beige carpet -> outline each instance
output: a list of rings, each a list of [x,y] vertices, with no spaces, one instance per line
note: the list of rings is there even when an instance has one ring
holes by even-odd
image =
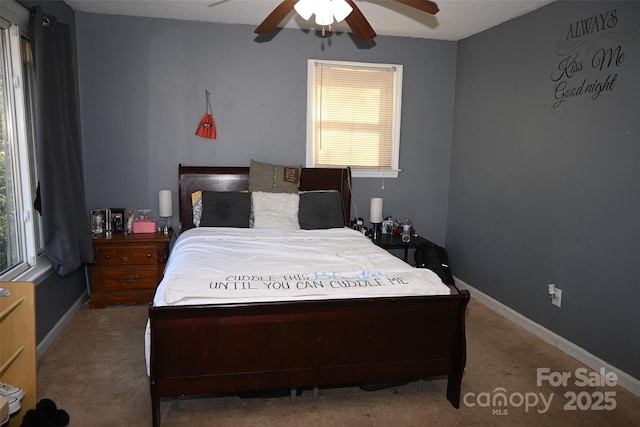
[[[305,391],[294,405],[286,398],[181,398],[176,412],[169,400],[162,402],[162,426],[474,426],[640,426],[640,398],[619,387],[601,386],[576,386],[575,370],[583,367],[588,375],[591,370],[473,300],[468,307],[467,324],[468,361],[462,387],[463,399],[460,409],[453,408],[445,397],[446,379],[426,380],[424,391],[418,391],[416,383],[369,392],[356,388],[321,389],[319,401],[313,401],[311,391]],[[113,306],[99,310],[82,309],[39,361],[38,374],[38,398],[51,398],[71,415],[70,426],[151,426],[151,411],[143,348],[143,332],[146,320],[147,305]],[[536,368],[548,368],[550,373],[572,373],[566,386],[537,385]],[[507,398],[506,407],[491,400],[502,391]],[[551,402],[548,408],[541,400],[541,396]],[[572,403],[571,392],[579,399]],[[611,410],[594,408],[616,406]]]

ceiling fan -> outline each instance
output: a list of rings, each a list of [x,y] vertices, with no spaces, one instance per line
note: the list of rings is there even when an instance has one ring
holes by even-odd
[[[353,0],[344,0],[353,10],[346,16],[345,20],[357,39],[363,41],[367,41],[376,37],[376,33]],[[264,20],[255,30],[255,33],[262,35],[268,34],[274,31],[284,18],[292,11],[299,0],[283,0]],[[434,15],[440,10],[434,1],[428,0],[393,0],[397,2],[430,14]]]

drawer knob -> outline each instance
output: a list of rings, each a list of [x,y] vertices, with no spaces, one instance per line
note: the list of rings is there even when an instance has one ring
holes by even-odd
[[[126,275],[128,276],[124,276],[124,280],[128,283],[132,283],[136,282],[139,278],[139,276],[137,275]]]

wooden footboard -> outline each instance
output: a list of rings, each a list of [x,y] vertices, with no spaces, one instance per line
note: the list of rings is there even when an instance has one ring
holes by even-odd
[[[441,296],[240,304],[221,306],[149,307],[151,329],[150,386],[154,426],[160,425],[160,398],[165,397],[200,394],[224,394],[277,389],[331,386],[402,380],[416,380],[438,375],[448,375],[447,397],[454,407],[459,408],[461,382],[466,360],[465,329],[465,309],[470,297],[466,290],[454,295]]]

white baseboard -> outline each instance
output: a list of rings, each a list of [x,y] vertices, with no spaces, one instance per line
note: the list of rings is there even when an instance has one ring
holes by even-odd
[[[88,301],[88,296],[86,292],[84,292],[61,318],[45,337],[37,346],[36,351],[38,360],[46,351],[69,323],[73,317]]]
[[[465,282],[455,277],[456,286],[460,289],[468,289],[474,299],[523,328],[544,341],[550,344],[597,372],[602,368],[605,368],[607,372],[615,372],[617,376],[619,385],[635,395],[640,397],[640,380],[611,365],[580,347],[548,329],[534,322],[512,309],[471,286]]]

